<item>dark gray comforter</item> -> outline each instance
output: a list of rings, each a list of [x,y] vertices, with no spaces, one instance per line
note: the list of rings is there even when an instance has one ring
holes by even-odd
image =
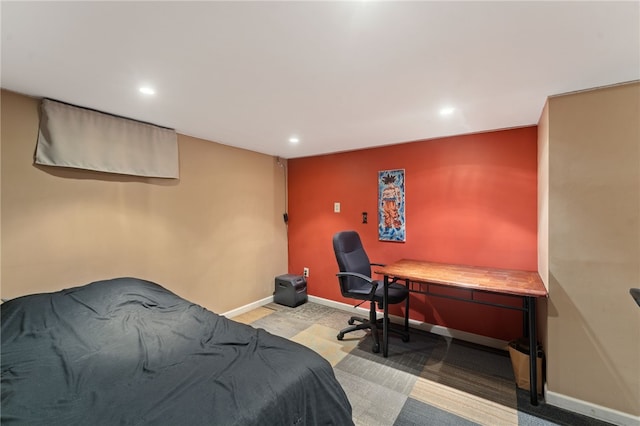
[[[1,364],[2,424],[85,425],[352,425],[350,404],[327,361],[308,348],[258,329],[226,319],[184,299],[154,283],[131,278],[118,278],[47,294],[37,294],[14,299],[1,305]]]

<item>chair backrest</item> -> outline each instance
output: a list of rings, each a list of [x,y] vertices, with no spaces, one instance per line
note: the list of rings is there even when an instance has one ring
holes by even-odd
[[[335,234],[333,238],[333,247],[340,272],[356,272],[371,278],[371,267],[369,259],[364,249],[360,238],[357,232],[353,231],[343,231]],[[371,289],[371,285],[364,280],[354,277],[339,277],[340,286],[343,296],[348,297],[352,297],[351,292],[355,290],[360,293],[363,291],[367,292]]]

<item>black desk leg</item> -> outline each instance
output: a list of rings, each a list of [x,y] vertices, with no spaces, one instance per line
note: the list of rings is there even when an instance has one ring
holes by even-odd
[[[383,340],[382,344],[383,350],[383,357],[388,357],[388,295],[389,277],[386,275],[384,275],[383,284],[384,287],[383,292]]]
[[[407,296],[405,306],[405,317],[404,330],[407,334],[408,337],[409,327],[409,319],[410,309],[409,304],[410,300],[409,293]],[[405,285],[408,291],[410,288],[410,280],[408,279],[406,280],[405,281]]]
[[[529,337],[530,359],[530,403],[535,406],[538,405],[537,382],[537,347],[536,324],[536,297],[527,296],[527,301]]]
[[[528,302],[528,297],[523,297],[523,310],[524,308],[523,315],[523,336],[528,338],[529,336],[529,326],[528,309],[527,309],[529,301]]]

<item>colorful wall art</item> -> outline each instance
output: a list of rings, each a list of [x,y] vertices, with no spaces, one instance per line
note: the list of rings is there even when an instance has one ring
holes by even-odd
[[[405,169],[399,169],[397,170],[388,170],[378,172],[378,192],[379,196],[378,211],[378,224],[379,240],[386,241],[404,242],[406,238],[405,209]]]

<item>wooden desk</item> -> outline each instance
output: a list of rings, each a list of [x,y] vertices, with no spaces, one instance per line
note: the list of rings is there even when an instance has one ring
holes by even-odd
[[[403,259],[394,263],[384,266],[375,268],[373,272],[384,275],[384,296],[383,307],[384,311],[383,332],[383,356],[388,357],[388,332],[387,328],[388,316],[388,287],[390,280],[403,281],[410,291],[435,296],[510,309],[519,310],[524,313],[524,328],[529,337],[530,355],[530,399],[532,405],[538,405],[537,390],[537,377],[536,350],[537,346],[536,325],[536,298],[541,297],[547,297],[548,293],[538,273],[531,271],[510,270],[491,268],[439,263],[407,259]],[[473,299],[476,292],[493,293],[520,298],[524,301],[521,307]],[[469,291],[469,299],[430,292],[430,286],[452,287]]]

